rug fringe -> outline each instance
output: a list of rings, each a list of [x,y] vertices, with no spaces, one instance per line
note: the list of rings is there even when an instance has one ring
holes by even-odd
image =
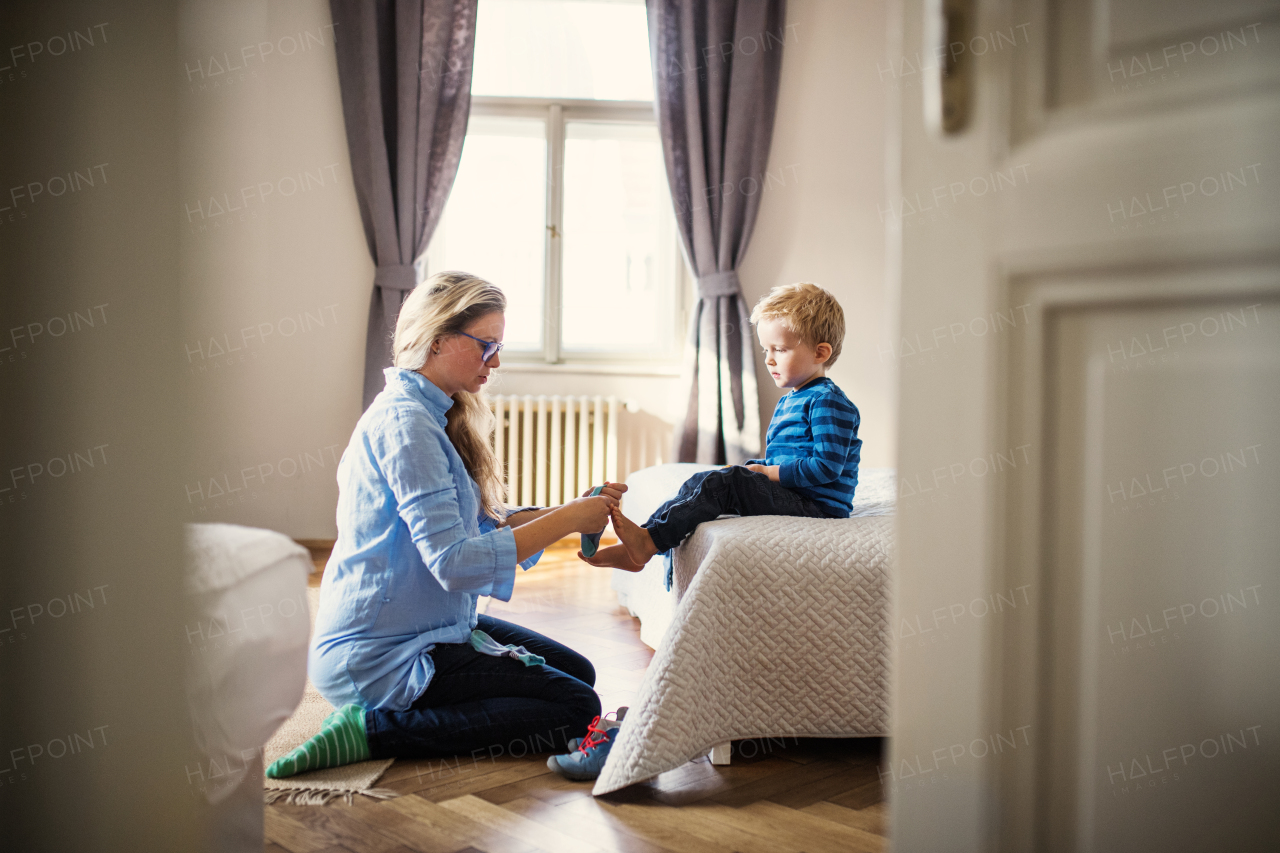
[[[353,805],[356,793],[376,799],[392,799],[401,795],[393,789],[381,788],[372,788],[360,790],[346,789],[303,789],[264,789],[264,802],[268,805],[279,803],[290,805],[313,805],[324,806],[340,798],[348,805]]]

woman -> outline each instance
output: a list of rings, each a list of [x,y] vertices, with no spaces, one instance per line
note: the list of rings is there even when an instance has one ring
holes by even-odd
[[[601,709],[589,660],[548,637],[475,612],[480,594],[509,601],[517,564],[530,569],[544,548],[569,534],[601,532],[626,486],[607,484],[600,496],[580,498],[556,509],[505,508],[499,466],[488,441],[493,418],[479,392],[499,363],[506,300],[499,288],[466,273],[442,271],[415,288],[401,308],[393,341],[393,367],[386,369],[386,386],[360,419],[339,465],[338,538],[324,575],[308,671],[319,692],[340,710],[327,719],[319,735],[267,769],[275,777],[368,759],[510,753],[520,740],[520,753],[565,749],[568,740],[585,732]]]

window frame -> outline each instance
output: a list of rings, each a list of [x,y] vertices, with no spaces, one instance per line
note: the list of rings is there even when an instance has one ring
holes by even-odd
[[[567,122],[580,120],[640,124],[657,127],[653,102],[612,100],[483,96],[472,96],[469,116],[540,118],[546,123],[547,190],[544,238],[543,350],[503,351],[504,364],[527,367],[548,366],[634,366],[667,373],[678,369],[681,360],[691,284],[678,233],[674,225],[674,210],[669,207],[667,213],[673,221],[672,236],[676,245],[672,254],[673,308],[669,350],[652,353],[617,351],[564,351],[561,338],[562,277],[565,132]]]

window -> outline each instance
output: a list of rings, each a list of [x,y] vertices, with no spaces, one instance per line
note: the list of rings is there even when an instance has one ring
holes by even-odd
[[[464,269],[497,283],[508,296],[505,360],[552,363],[597,361],[668,362],[678,359],[686,284],[654,113],[645,7],[639,0],[480,0],[472,90],[472,109],[458,175],[425,259],[426,270]]]

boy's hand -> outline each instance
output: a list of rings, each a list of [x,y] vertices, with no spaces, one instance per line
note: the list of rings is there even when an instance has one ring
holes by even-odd
[[[780,466],[769,466],[757,464],[743,466],[754,472],[766,475],[772,482],[780,482]]]

